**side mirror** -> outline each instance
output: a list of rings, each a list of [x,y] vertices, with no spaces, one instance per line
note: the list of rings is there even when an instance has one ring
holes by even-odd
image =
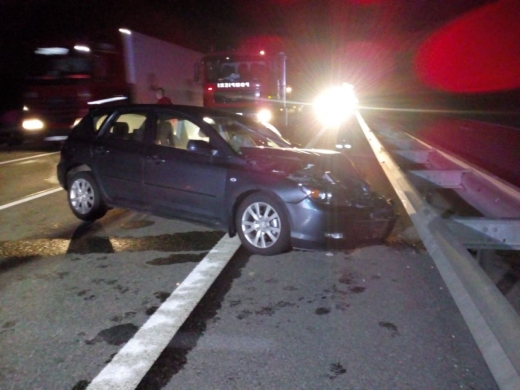
[[[189,140],[186,148],[189,152],[193,152],[203,154],[211,155],[215,154],[214,150],[208,142],[201,140]]]

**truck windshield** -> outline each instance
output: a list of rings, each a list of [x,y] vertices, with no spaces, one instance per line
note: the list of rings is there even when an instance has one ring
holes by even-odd
[[[244,59],[229,57],[223,57],[225,58],[208,60],[204,62],[205,66],[206,80],[209,82],[235,82],[258,81],[262,81],[266,77],[268,64],[263,57],[257,60],[250,57]]]
[[[91,78],[93,69],[92,58],[88,55],[75,54],[56,55],[40,54],[34,54],[33,59],[29,73],[29,80],[36,83],[41,82],[59,83],[78,81]]]

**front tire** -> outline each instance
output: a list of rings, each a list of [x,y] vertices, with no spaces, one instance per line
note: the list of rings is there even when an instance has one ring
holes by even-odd
[[[290,231],[289,220],[282,205],[274,198],[264,193],[255,193],[248,196],[238,207],[236,218],[236,225],[238,233],[242,243],[246,248],[250,252],[266,256],[282,253],[290,249]]]
[[[68,187],[68,202],[71,209],[75,216],[80,219],[86,221],[93,221],[100,218],[105,215],[107,209],[101,197],[97,184],[91,174],[87,172],[81,172],[74,175],[70,181]]]

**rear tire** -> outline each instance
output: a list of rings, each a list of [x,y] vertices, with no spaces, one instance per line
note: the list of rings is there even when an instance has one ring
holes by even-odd
[[[242,243],[246,248],[250,252],[261,255],[268,256],[282,253],[290,249],[290,229],[289,220],[282,205],[274,198],[267,194],[258,192],[250,195],[239,205],[235,221],[237,230]]]
[[[81,172],[74,175],[69,182],[68,189],[68,202],[71,209],[75,216],[80,219],[86,221],[93,221],[100,218],[105,215],[107,208],[103,201],[97,184],[91,174],[87,172]]]

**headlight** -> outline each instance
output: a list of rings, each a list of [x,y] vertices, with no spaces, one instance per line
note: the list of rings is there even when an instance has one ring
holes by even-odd
[[[257,114],[257,118],[259,122],[264,123],[268,123],[272,118],[272,114],[270,110],[266,109],[261,109]]]
[[[44,124],[41,120],[37,119],[27,119],[23,121],[22,126],[25,130],[40,130],[44,128]]]
[[[311,200],[316,201],[320,203],[327,204],[329,204],[332,198],[332,193],[328,191],[315,187],[310,187],[301,185],[300,188]]]

